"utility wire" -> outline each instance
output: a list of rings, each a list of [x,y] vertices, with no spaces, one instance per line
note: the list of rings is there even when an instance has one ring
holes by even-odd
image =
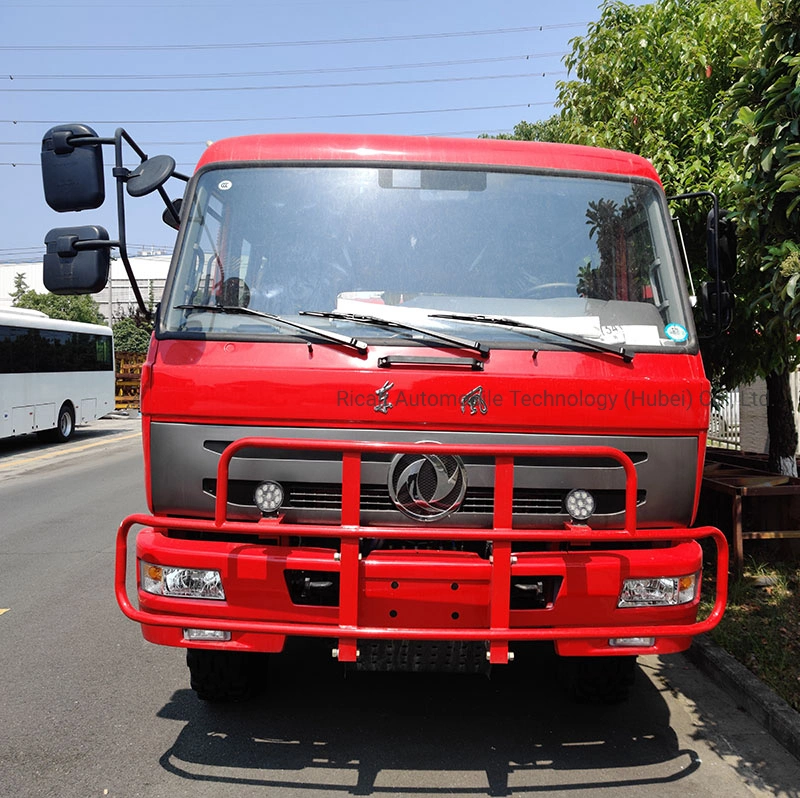
[[[403,41],[415,41],[539,32],[550,30],[585,27],[587,22],[574,22],[543,25],[466,31],[362,37],[330,39],[213,44],[163,44],[128,45],[117,42],[109,45],[55,45],[51,44],[35,45],[1,45],[0,51],[123,51],[172,51],[250,49],[293,47],[324,46],[367,43],[381,43]]]
[[[127,94],[140,93],[210,93],[221,92],[297,90],[372,87],[428,84],[531,78],[542,78],[567,74],[566,70],[545,71],[545,72],[434,78],[377,81],[254,86],[220,87],[202,87],[180,88],[173,87],[137,88],[0,88],[1,93],[60,93],[96,94],[123,93]]]
[[[173,119],[141,120],[92,120],[93,125],[118,125],[123,123],[131,125],[172,124],[210,124],[252,122],[267,122],[367,118],[432,114],[511,109],[516,108],[530,108],[536,106],[553,106],[554,100],[514,104],[413,110],[355,113],[315,115],[296,115],[265,117],[251,117],[204,119]],[[0,123],[48,125],[53,124],[53,118],[48,119],[26,120],[0,119]]]
[[[566,53],[562,51],[496,57],[396,64],[373,65],[277,70],[257,72],[233,72],[168,74],[14,74],[0,79],[9,81],[26,80],[112,80],[116,81],[141,80],[199,80],[262,77],[274,77],[362,72],[459,66],[563,57]]]

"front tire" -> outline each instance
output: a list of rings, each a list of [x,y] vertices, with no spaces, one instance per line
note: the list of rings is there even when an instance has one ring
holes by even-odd
[[[232,702],[246,699],[258,693],[265,682],[265,659],[263,655],[247,652],[197,649],[187,649],[186,659],[190,672],[190,685],[201,700],[211,702]]]

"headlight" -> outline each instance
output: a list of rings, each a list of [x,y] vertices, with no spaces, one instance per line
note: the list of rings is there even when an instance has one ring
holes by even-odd
[[[268,514],[277,512],[283,503],[285,494],[281,484],[274,481],[266,481],[258,485],[254,493],[254,502],[262,513]]]
[[[565,501],[566,510],[574,521],[582,522],[588,520],[593,514],[595,510],[595,501],[593,496],[588,490],[582,489],[573,489],[567,495]]]
[[[639,579],[626,579],[623,584],[617,604],[618,608],[650,606],[669,606],[680,605],[692,602],[696,597],[699,584],[699,573],[680,577],[643,578]]]
[[[220,574],[217,570],[197,569],[155,565],[141,560],[140,565],[140,578],[141,588],[150,594],[173,597],[218,600],[225,600],[225,595]]]

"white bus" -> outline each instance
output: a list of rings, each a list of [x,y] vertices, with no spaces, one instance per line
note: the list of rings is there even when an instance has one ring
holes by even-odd
[[[72,435],[76,425],[87,423],[108,414],[115,409],[115,376],[112,331],[106,326],[53,319],[38,311],[11,308],[0,310],[0,439],[34,432],[55,441],[67,441]]]

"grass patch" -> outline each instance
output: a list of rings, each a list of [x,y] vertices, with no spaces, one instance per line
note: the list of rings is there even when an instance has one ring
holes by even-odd
[[[712,639],[768,685],[796,710],[800,711],[800,562],[794,559],[788,562],[772,561],[768,548],[747,558],[741,579],[731,579],[726,610],[722,621],[711,633]],[[713,583],[712,569],[706,569],[704,579]],[[713,595],[712,585],[706,585],[704,596]],[[711,602],[707,600],[702,603],[706,614],[711,608]]]

